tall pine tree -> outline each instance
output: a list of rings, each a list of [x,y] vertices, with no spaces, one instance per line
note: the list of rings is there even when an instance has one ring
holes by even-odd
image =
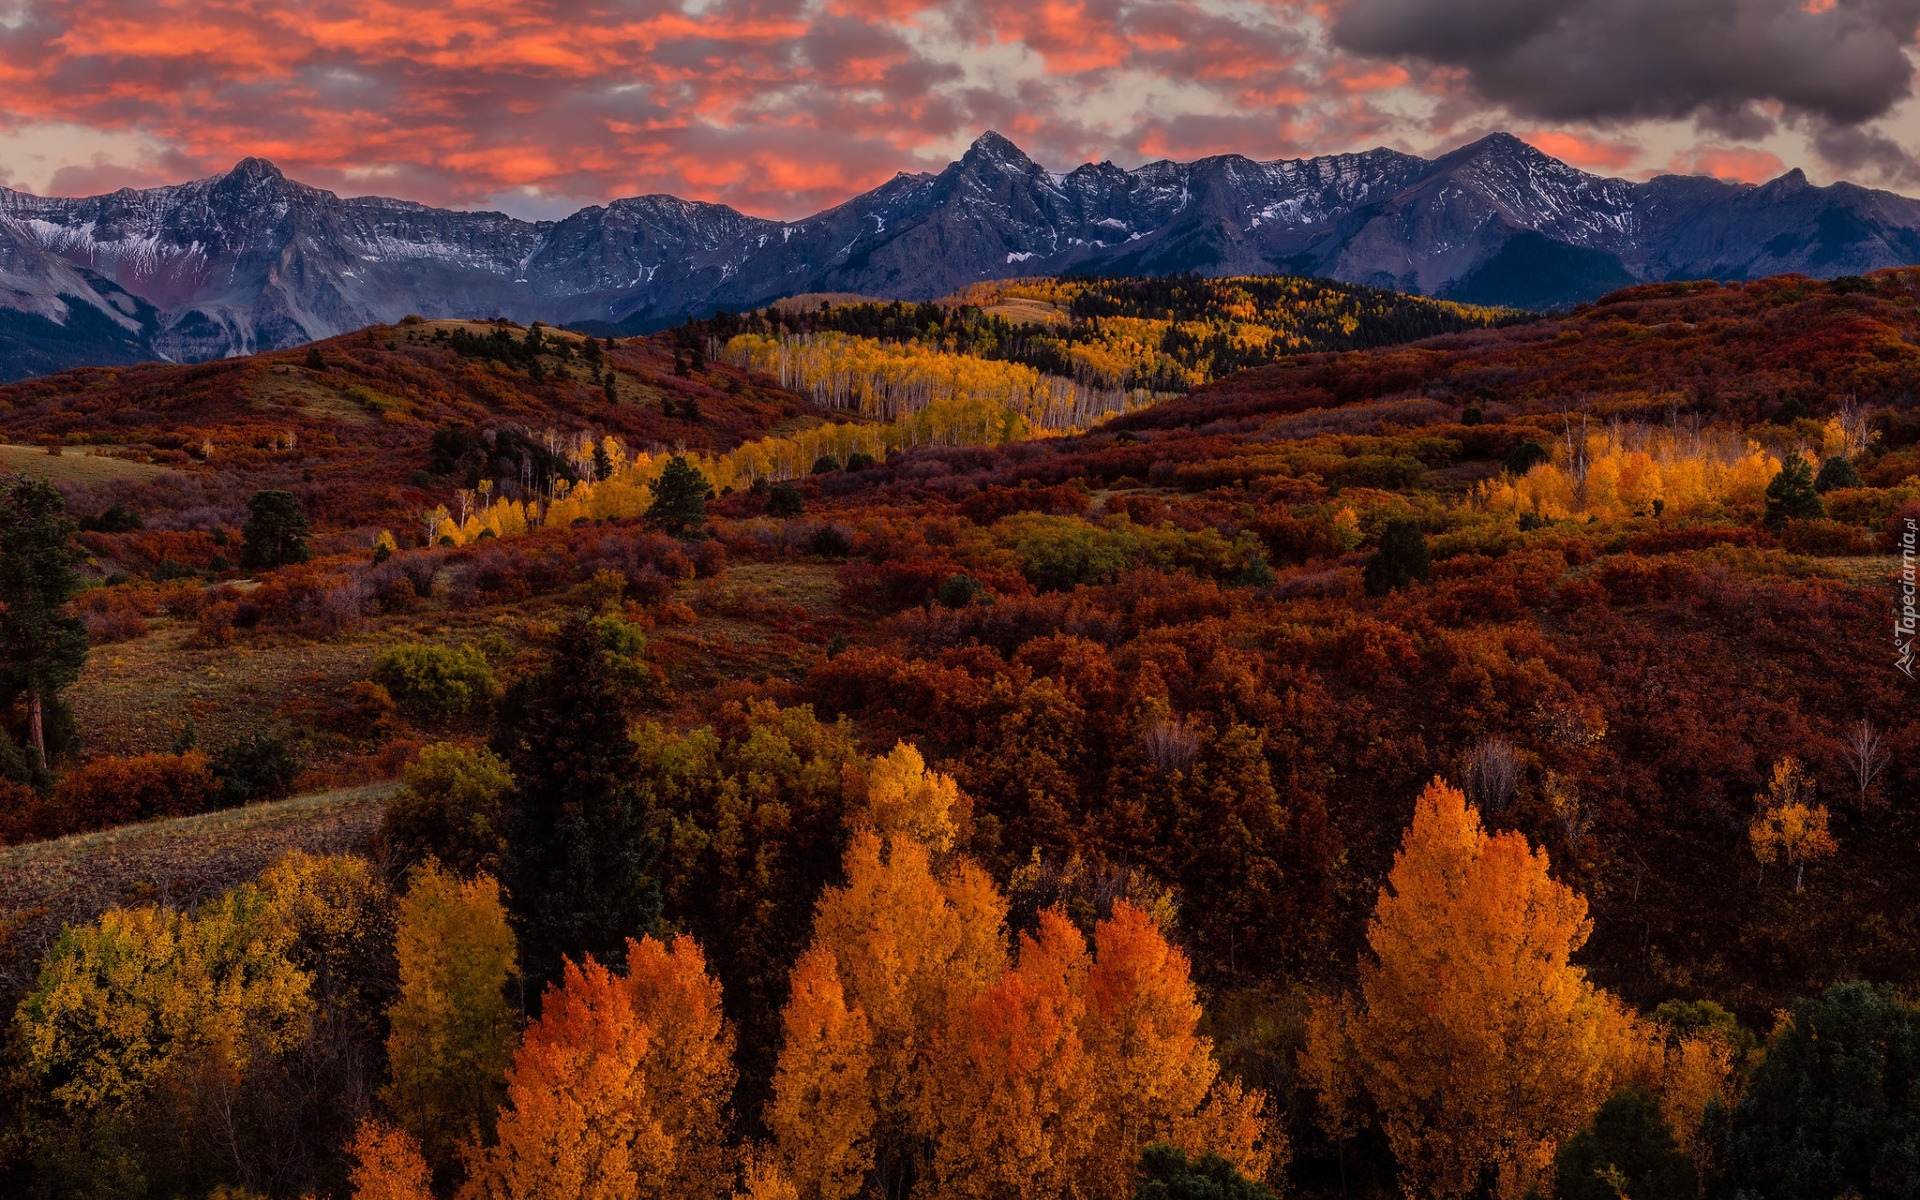
[[[653,869],[659,847],[633,786],[637,766],[617,679],[613,676],[598,631],[583,613],[565,622],[549,666],[511,687],[500,705],[493,748],[509,763],[515,783],[502,802],[507,842],[502,871],[520,941],[523,970],[532,981],[556,979],[563,955],[578,961],[586,954],[613,966],[624,961],[627,940],[652,930],[662,905]]]
[[[63,611],[78,584],[74,568],[79,555],[70,543],[77,526],[66,516],[63,496],[51,485],[41,481],[19,480],[0,494],[0,703],[23,697],[27,708],[28,742],[39,756],[39,768],[44,771],[48,757],[46,732],[48,711],[61,712],[59,694],[79,676],[88,654],[87,636],[79,620]]]

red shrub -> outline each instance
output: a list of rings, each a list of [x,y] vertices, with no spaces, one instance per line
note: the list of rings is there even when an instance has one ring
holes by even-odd
[[[109,757],[95,760],[67,773],[56,786],[52,807],[59,828],[48,833],[59,834],[100,829],[133,822],[206,811],[215,786],[205,753],[194,751],[181,755],[151,754],[127,758]]]

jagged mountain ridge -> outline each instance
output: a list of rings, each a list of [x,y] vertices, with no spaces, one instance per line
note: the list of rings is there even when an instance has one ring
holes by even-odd
[[[718,205],[651,195],[585,208],[562,220],[535,222],[374,197],[345,198],[289,180],[266,160],[247,159],[226,174],[170,187],[55,199],[0,189],[0,380],[72,365],[161,357],[186,361],[281,347],[404,316],[493,316],[642,331],[722,307],[741,308],[812,290],[931,299],[976,280],[1035,274],[1300,273],[1484,302],[1548,308],[1590,298],[1629,282],[1676,278],[1750,278],[1796,270],[1823,277],[1920,262],[1920,201],[1844,183],[1816,188],[1797,170],[1761,186],[1666,175],[1644,183],[1588,175],[1500,133],[1431,160],[1387,150],[1264,163],[1232,155],[1125,170],[1106,162],[1052,174],[998,134],[988,133],[939,174],[907,174],[803,221],[769,221]]]

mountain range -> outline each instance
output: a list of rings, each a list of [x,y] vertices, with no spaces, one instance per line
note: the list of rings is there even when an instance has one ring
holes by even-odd
[[[1825,278],[1920,262],[1920,201],[1843,182],[1818,188],[1797,169],[1761,186],[1670,174],[1641,182],[1585,174],[1507,134],[1494,134],[1431,160],[1386,149],[1266,163],[1232,155],[1124,169],[1104,161],[1061,174],[1045,170],[1004,137],[990,131],[940,173],[905,173],[840,205],[798,221],[765,220],[719,205],[654,194],[585,208],[559,221],[531,221],[375,197],[347,198],[288,179],[268,161],[250,157],[223,175],[167,187],[65,199],[0,189],[0,379],[157,358],[195,361],[299,344],[409,314],[537,319],[602,332],[644,332],[722,308],[741,309],[806,292],[847,292],[907,299],[937,298],[976,280],[1034,275],[1307,274],[1461,300],[1536,309],[1566,306],[1639,281],[1691,278],[1745,279],[1796,271]]]

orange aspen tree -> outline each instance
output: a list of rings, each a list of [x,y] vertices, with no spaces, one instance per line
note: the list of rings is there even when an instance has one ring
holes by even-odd
[[[1005,899],[977,867],[961,861],[942,874],[933,872],[925,845],[901,833],[885,839],[866,831],[854,836],[843,860],[847,883],[824,893],[816,909],[813,945],[831,954],[849,1005],[862,1009],[872,1035],[871,1086],[878,1185],[889,1194],[910,1175],[920,1151],[912,1114],[922,1081],[919,1069],[932,1035],[960,1005],[969,1003],[994,983],[1005,969]]]
[[[1077,1194],[1085,1181],[1096,1136],[1092,1067],[1080,1039],[1090,958],[1084,938],[1057,907],[1042,912],[1037,936],[1022,936],[1017,967],[960,1013],[935,1044],[923,1099],[922,1123],[934,1143],[932,1196],[943,1198],[1015,1198],[1029,1200]]]
[[[381,1099],[437,1167],[451,1166],[457,1145],[490,1133],[519,1028],[520,1016],[507,1001],[505,987],[515,974],[515,943],[495,881],[485,874],[467,883],[431,864],[413,872],[407,893],[399,905],[396,945],[401,994],[389,1010],[388,1056],[392,1080]]]
[[[865,1017],[860,1008],[848,1006],[831,951],[818,946],[804,955],[791,974],[791,996],[783,1014],[785,1039],[778,1061],[766,1123],[775,1137],[780,1159],[801,1200],[845,1200],[859,1190],[873,1162],[872,1129],[871,1038]]]
[[[776,1157],[756,1153],[745,1156],[740,1173],[740,1185],[733,1195],[733,1200],[800,1200],[796,1188],[779,1166]]]
[[[1377,1106],[1409,1194],[1460,1197],[1474,1191],[1490,1172],[1501,1200],[1517,1200],[1541,1180],[1559,1144],[1583,1128],[1623,1076],[1644,1061],[1647,1042],[1630,1013],[1568,961],[1591,931],[1584,899],[1549,877],[1547,858],[1516,832],[1489,837],[1460,792],[1437,779],[1423,791],[1368,930],[1369,955],[1360,963],[1361,999],[1347,1028],[1363,1080]]]
[[[654,1118],[645,1085],[645,1063],[650,1041],[649,1031],[636,1017],[626,983],[589,958],[583,964],[565,963],[562,982],[545,993],[540,1020],[530,1026],[508,1074],[507,1106],[499,1115],[497,1144],[477,1154],[464,1196],[489,1200],[626,1200],[667,1186],[673,1165],[673,1143]]]
[[[693,939],[681,934],[668,947],[652,937],[628,941],[626,985],[636,1020],[651,1032],[643,1067],[644,1083],[651,1116],[674,1144],[674,1165],[668,1191],[640,1194],[691,1198],[726,1197],[736,1174],[726,1144],[730,1101],[737,1075],[732,1062],[735,1037],[721,1014],[721,984],[707,973],[703,951]]]
[[[431,1173],[418,1142],[404,1131],[374,1119],[363,1119],[347,1152],[356,1164],[350,1174],[350,1182],[355,1200],[433,1200],[430,1188]]]
[[[1234,1163],[1248,1178],[1264,1177],[1272,1159],[1262,1140],[1265,1096],[1220,1079],[1210,1040],[1197,1032],[1201,1012],[1186,956],[1169,944],[1158,926],[1141,910],[1121,900],[1095,930],[1095,955],[1088,977],[1084,1040],[1091,1056],[1101,1144],[1094,1157],[1097,1194],[1131,1194],[1140,1149],[1153,1141],[1168,1141],[1195,1155],[1210,1150]]]
[[[1702,1134],[1703,1117],[1709,1105],[1716,1101],[1730,1107],[1734,1099],[1733,1048],[1716,1033],[1702,1031],[1685,1037],[1666,1048],[1665,1067],[1660,1083],[1661,1106],[1681,1150],[1694,1164],[1698,1175],[1704,1179],[1712,1161],[1712,1139]]]

